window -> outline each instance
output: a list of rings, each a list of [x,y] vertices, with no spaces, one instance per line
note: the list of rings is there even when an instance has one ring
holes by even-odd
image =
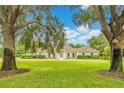
[[[73,57],[75,57],[75,53],[73,53]]]
[[[50,52],[48,52],[48,56],[50,59]]]
[[[93,55],[93,53],[90,54]]]
[[[82,55],[85,55],[85,53],[82,53]]]
[[[70,56],[69,52],[68,54],[67,52],[67,58],[71,57]]]
[[[63,56],[61,52],[60,56],[62,59]]]

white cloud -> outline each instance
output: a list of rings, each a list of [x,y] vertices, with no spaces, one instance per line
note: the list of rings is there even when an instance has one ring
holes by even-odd
[[[90,30],[88,25],[86,23],[86,26],[82,25],[76,28],[77,31],[81,31],[82,32],[83,31],[85,33],[89,31]]]
[[[68,28],[66,28],[66,36],[68,39],[72,39],[79,35],[80,35],[80,33],[75,31],[75,30]]]
[[[73,43],[76,44],[74,43],[86,44],[87,40],[91,38],[93,36],[98,36],[99,35],[101,31],[98,29],[90,29],[88,25],[84,26],[83,24],[82,26],[78,27],[74,29],[73,29],[66,27],[65,26],[66,32],[65,31],[66,35],[67,40],[68,38],[68,43]]]
[[[100,34],[100,30],[96,29],[97,30],[92,29],[92,30],[83,36],[80,36],[81,41],[82,40],[86,40],[86,41],[92,37],[94,36],[98,36]]]
[[[83,10],[87,10],[89,7],[89,5],[82,5],[81,8]]]

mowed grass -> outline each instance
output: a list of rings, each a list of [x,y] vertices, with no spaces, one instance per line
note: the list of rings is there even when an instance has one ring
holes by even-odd
[[[17,64],[18,68],[24,68],[29,69],[32,71],[23,74],[19,74],[14,76],[4,77],[0,79],[0,87],[3,88],[7,87],[7,88],[11,87],[11,88],[15,87],[22,88],[98,88],[102,87],[107,88],[105,87],[117,88],[124,87],[124,81],[119,79],[116,79],[108,77],[103,76],[99,74],[98,73],[99,70],[108,70],[109,66],[109,61],[105,60],[66,60],[62,61],[56,60],[17,60]],[[1,61],[0,64],[1,66]]]

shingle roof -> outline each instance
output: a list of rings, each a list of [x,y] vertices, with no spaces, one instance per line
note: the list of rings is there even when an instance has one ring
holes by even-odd
[[[62,51],[69,52],[79,52],[84,53],[82,52],[87,53],[92,53],[96,52],[97,54],[98,50],[95,50],[95,49],[83,46],[79,48],[74,48],[68,45],[65,45],[62,50]]]
[[[98,53],[98,50],[95,50],[95,49],[83,46],[79,48],[74,48],[69,45],[65,45],[63,48],[63,49],[60,50],[68,53],[71,52],[72,53],[76,52],[81,53]],[[42,48],[38,48],[36,50],[39,52],[43,51],[41,52],[45,51],[47,51]]]

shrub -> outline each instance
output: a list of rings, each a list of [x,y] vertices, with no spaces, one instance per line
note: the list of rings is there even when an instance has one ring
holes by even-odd
[[[103,57],[103,59],[105,59],[109,60],[110,58],[108,55],[107,57]]]
[[[3,48],[0,48],[0,57],[2,57],[3,53]]]
[[[16,57],[20,57],[26,59],[42,59],[46,57],[43,55],[37,55],[25,54],[17,54]]]
[[[110,47],[105,47],[104,50],[104,57],[109,57],[110,55]]]
[[[43,55],[36,55],[36,58],[42,59],[46,57]]]
[[[25,55],[27,54],[23,55],[22,54],[21,58],[28,59],[34,58],[31,56],[33,55]]]
[[[26,54],[16,54],[16,57],[21,57],[25,55]]]
[[[78,59],[99,59],[99,56],[97,55],[80,55],[79,54]]]

